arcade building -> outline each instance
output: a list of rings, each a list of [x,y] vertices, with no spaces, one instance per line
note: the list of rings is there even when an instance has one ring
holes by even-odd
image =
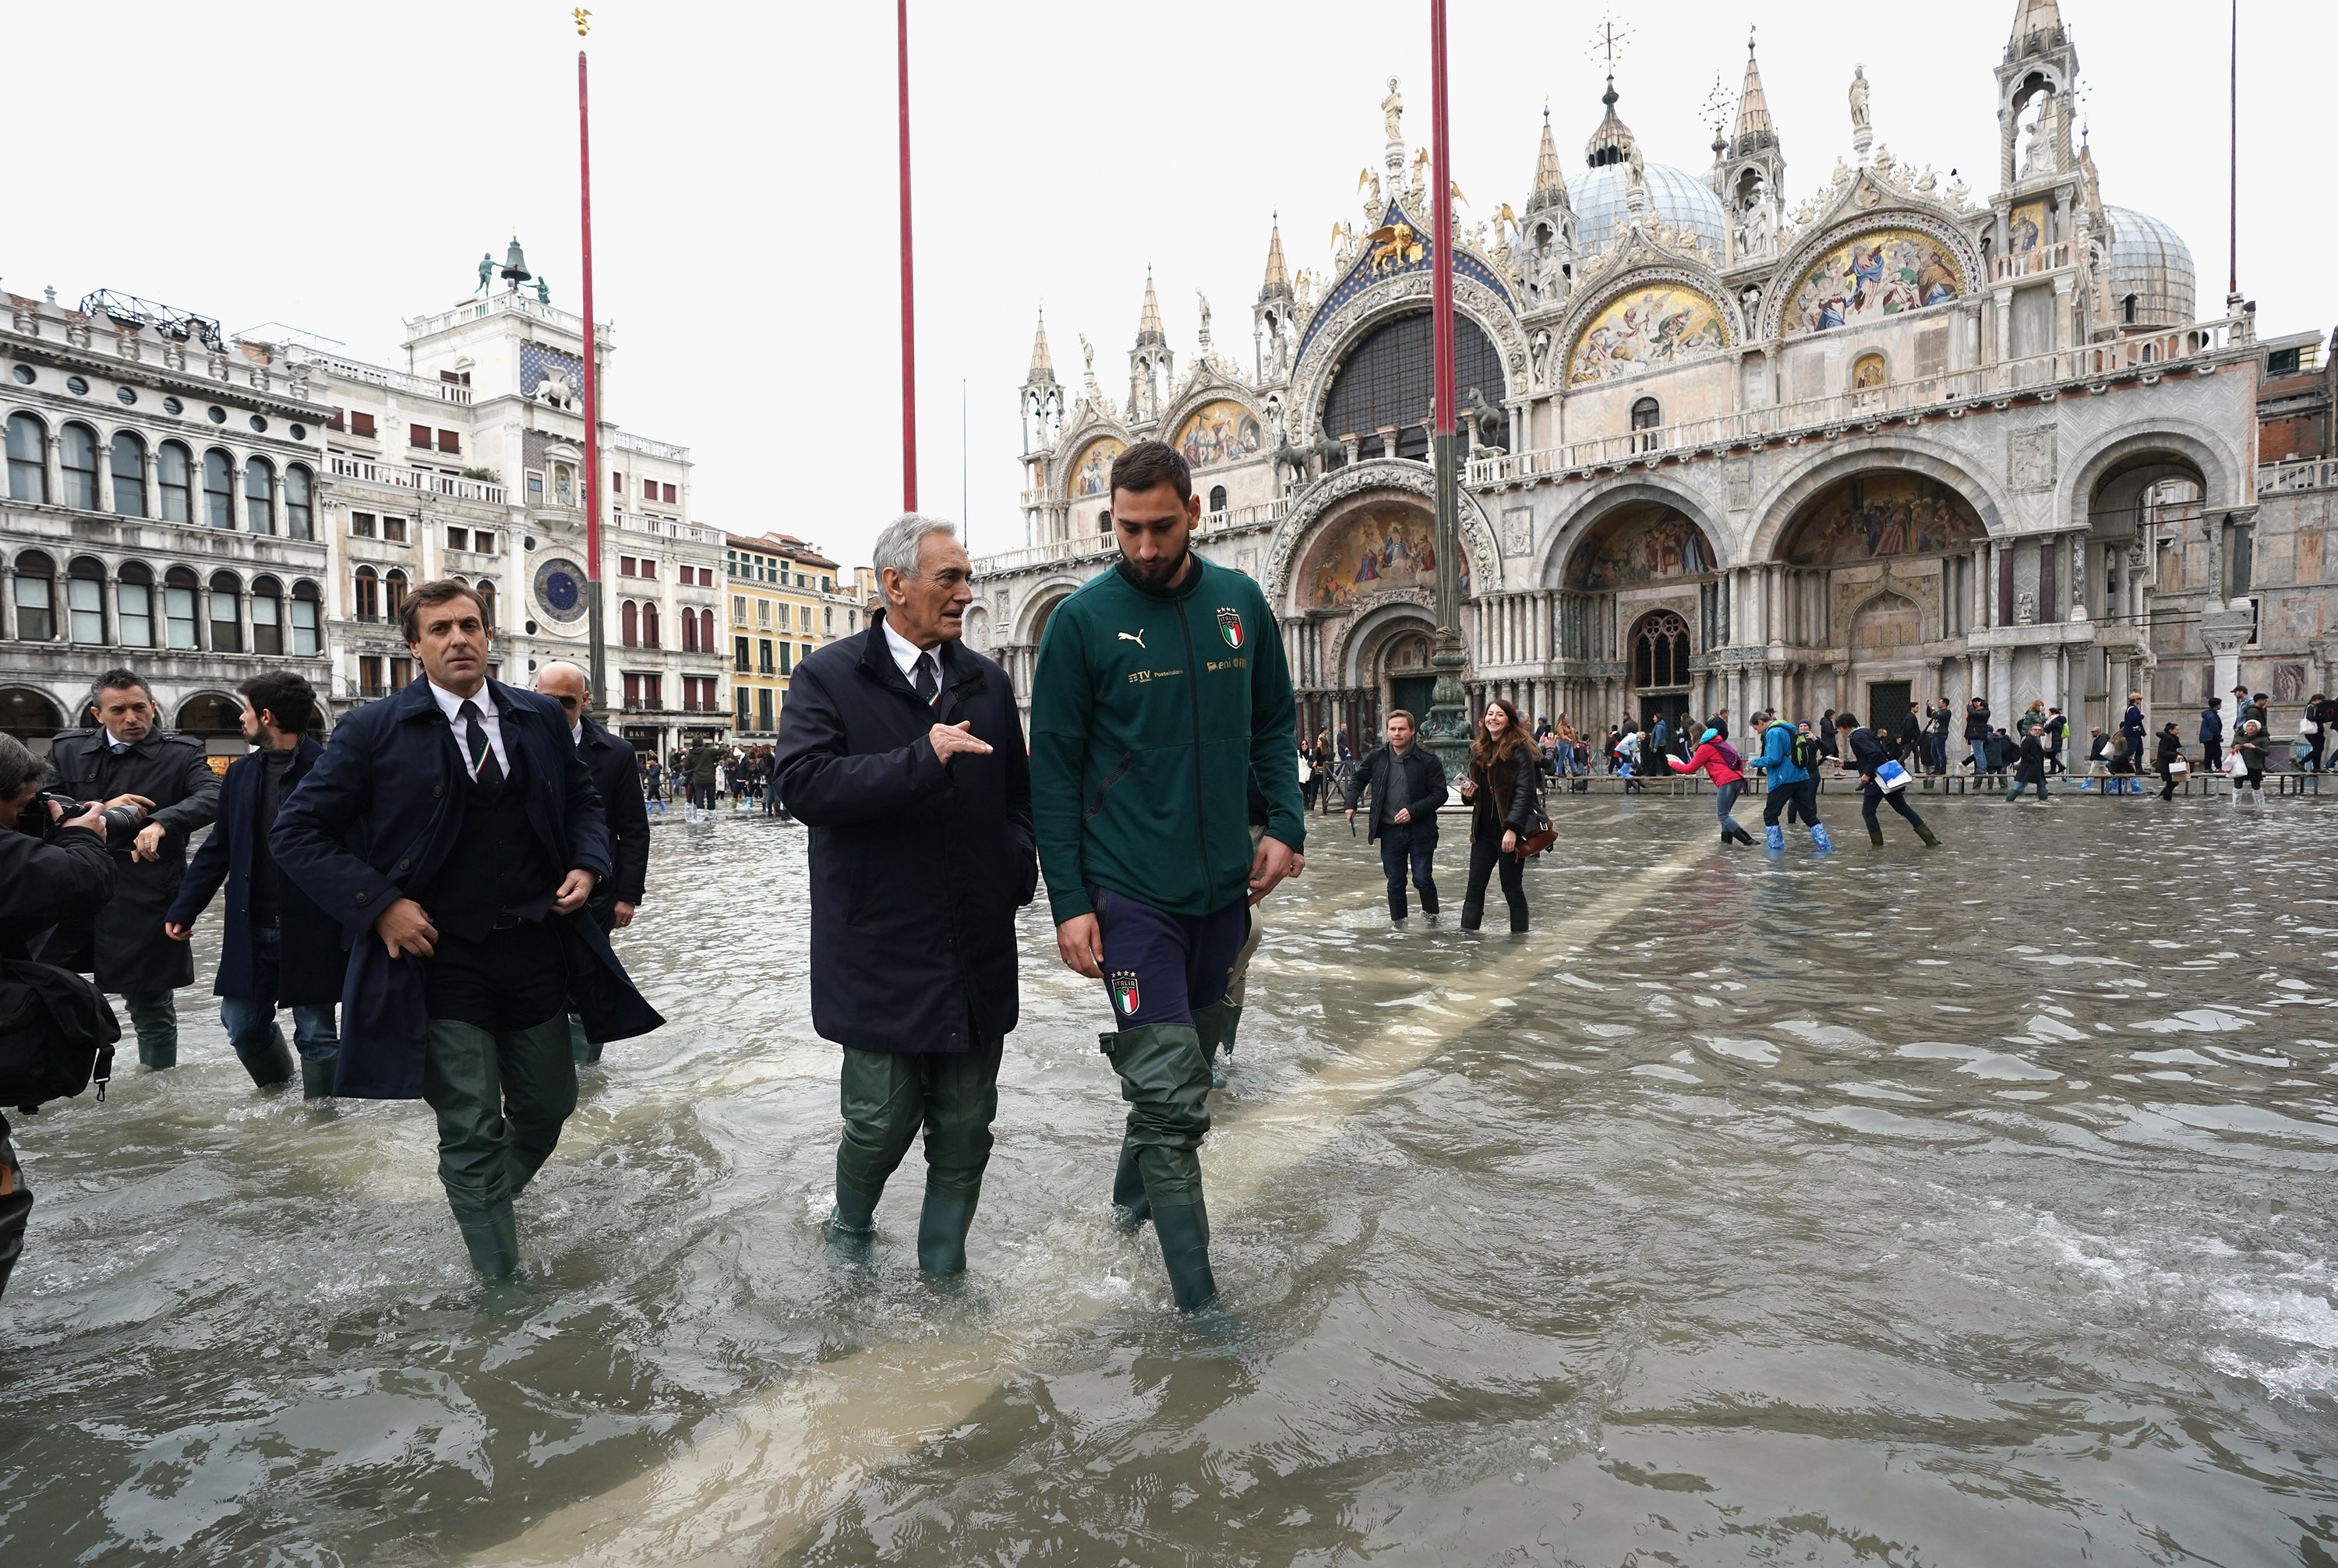
[[[1563,159],[1547,113],[1524,197],[1456,217],[1455,305],[1459,409],[1469,445],[1459,527],[1469,691],[1590,728],[1661,712],[1843,708],[1888,720],[1933,697],[1985,696],[2001,715],[2038,699],[2109,726],[2132,689],[2174,717],[2240,683],[2273,694],[2274,732],[2285,738],[2311,695],[2338,690],[2338,635],[2323,543],[2338,480],[2330,377],[2318,332],[2265,338],[2237,294],[2203,318],[2191,252],[2168,225],[2105,198],[2143,186],[2145,170],[2102,172],[2070,109],[2080,64],[2056,0],[2020,0],[1993,86],[2000,153],[1990,195],[1892,151],[1889,108],[1855,75],[1822,177],[1790,199],[1786,150],[1750,49],[1733,123],[1701,174],[1651,162],[1626,121],[1614,78],[1578,158]],[[1261,581],[1275,610],[1300,692],[1302,730],[1368,744],[1388,708],[1429,706],[1436,553],[1429,444],[1432,196],[1392,81],[1361,204],[1322,274],[1292,270],[1272,230],[1246,355],[1202,338],[1180,373],[1147,277],[1125,393],[1101,386],[1089,348],[1076,387],[1057,380],[1043,319],[1023,390],[1026,544],[984,560],[968,635],[1028,684],[1052,608],[1110,561],[1110,460],[1136,439],[1166,439],[1191,460],[1206,510],[1196,547]]]

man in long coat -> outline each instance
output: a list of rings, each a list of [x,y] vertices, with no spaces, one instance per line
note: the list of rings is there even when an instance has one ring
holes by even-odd
[[[784,710],[776,756],[777,784],[789,812],[808,825],[812,906],[811,997],[815,1030],[843,1047],[840,1096],[845,1126],[839,1152],[830,1243],[850,1257],[866,1252],[883,1187],[923,1125],[928,1169],[918,1243],[920,1268],[938,1278],[959,1274],[990,1149],[1004,1037],[1017,1023],[1017,908],[1033,898],[1037,877],[1026,747],[1010,682],[1001,667],[962,643],[963,612],[972,601],[969,562],[951,524],[911,514],[888,526],[873,548],[888,602],[865,634],[824,645],[798,666]]]
[[[51,936],[42,956],[44,960],[92,974],[99,990],[122,995],[136,1033],[141,1064],[158,1072],[176,1065],[178,1032],[174,991],[194,982],[191,952],[164,935],[163,919],[186,874],[188,837],[216,818],[221,784],[199,740],[158,730],[158,713],[143,677],[118,668],[102,676],[95,703],[100,728],[64,731],[52,744],[49,759],[63,789],[79,799],[134,808],[138,816],[118,811],[108,818],[108,848],[115,859],[114,894],[91,923]]]
[[[224,883],[226,893],[214,994],[221,998],[221,1020],[231,1045],[259,1087],[290,1081],[293,1062],[274,1015],[280,1004],[291,1010],[305,1098],[323,1098],[331,1093],[339,1047],[334,1012],[344,981],[346,959],[336,926],[300,888],[283,877],[268,848],[268,835],[283,803],[323,754],[323,748],[306,734],[317,710],[314,692],[304,678],[276,670],[244,683],[243,732],[259,748],[231,765],[221,783],[218,818],[165,916],[165,931],[174,941],[186,941],[198,917]]]
[[[637,754],[631,743],[613,735],[591,718],[592,693],[586,671],[571,662],[555,660],[539,670],[535,691],[560,704],[568,720],[570,737],[584,758],[602,801],[611,838],[612,873],[596,887],[585,908],[604,933],[629,926],[644,896],[650,838]],[[572,1017],[572,1056],[578,1066],[599,1062],[602,1046],[586,1039],[581,1021]]]
[[[337,1093],[360,1098],[426,1098],[438,1116],[440,1176],[475,1267],[491,1281],[509,1279],[520,1267],[512,1200],[550,1155],[576,1097],[566,1013],[575,1008],[593,1041],[631,1037],[663,1022],[635,992],[597,923],[576,916],[611,866],[605,814],[557,703],[485,677],[490,638],[485,609],[468,586],[444,579],[418,586],[406,603],[401,631],[427,677],[342,718],[325,753],[280,811],[270,841],[279,866],[337,925],[349,953]]]

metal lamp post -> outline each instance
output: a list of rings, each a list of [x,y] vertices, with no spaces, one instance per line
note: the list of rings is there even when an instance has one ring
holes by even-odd
[[[596,325],[594,306],[587,64],[585,51],[580,47],[577,59],[580,141],[580,200],[582,230],[583,389],[585,457],[584,492],[589,621],[589,679],[592,695],[604,716],[613,707],[606,680],[605,637],[600,518],[602,490],[598,438],[599,409]],[[579,7],[574,14],[580,39],[587,34],[590,13]]]
[[[1464,764],[1469,742],[1469,725],[1462,674],[1466,665],[1459,621],[1460,540],[1453,304],[1451,181],[1449,163],[1445,0],[1430,0],[1432,103],[1431,169],[1434,380],[1434,427],[1432,444],[1438,564],[1435,595],[1436,626],[1431,662],[1436,682],[1424,737],[1452,775]]]

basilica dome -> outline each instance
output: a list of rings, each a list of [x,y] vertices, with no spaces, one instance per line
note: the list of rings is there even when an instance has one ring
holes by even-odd
[[[1726,219],[1720,201],[1701,180],[1675,167],[1649,162],[1645,172],[1651,219],[1674,229],[1686,228],[1698,238],[1716,261],[1725,254]],[[1628,222],[1628,168],[1620,162],[1590,169],[1577,178],[1574,194],[1579,249],[1587,253],[1606,250]]]
[[[2126,209],[2107,205],[2101,209],[2108,231],[2108,251],[2105,268],[2106,288],[2116,323],[2158,327],[2187,325],[2195,319],[2196,269],[2188,247],[2170,226],[2156,219]]]

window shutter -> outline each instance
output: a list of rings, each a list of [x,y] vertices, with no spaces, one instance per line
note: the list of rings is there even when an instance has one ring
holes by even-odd
[[[349,416],[351,435],[372,439],[377,434],[376,420],[374,416],[368,413],[352,411]]]
[[[452,430],[441,429],[437,431],[437,447],[440,451],[452,454],[459,454],[461,449],[459,433]]]
[[[409,425],[409,446],[417,448],[428,449],[432,444],[432,432],[429,426],[418,424]]]

